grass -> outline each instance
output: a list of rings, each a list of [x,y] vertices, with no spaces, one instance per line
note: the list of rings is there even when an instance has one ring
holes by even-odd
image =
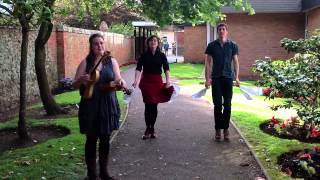
[[[47,142],[31,147],[4,152],[0,157],[0,177],[7,177],[11,179],[39,179],[44,176],[47,179],[81,179],[85,176],[84,155],[84,136],[79,133],[78,121],[76,117],[57,119],[53,121],[28,119],[28,125],[52,124],[64,126],[71,130],[71,134],[62,138],[48,140]],[[291,178],[281,173],[277,164],[277,157],[282,154],[291,150],[310,148],[318,144],[302,143],[296,140],[290,140],[282,139],[265,134],[259,128],[259,124],[269,119],[274,115],[283,119],[289,117],[295,112],[291,111],[282,111],[273,112],[267,107],[273,104],[284,102],[284,99],[278,98],[271,100],[267,100],[263,97],[253,97],[254,101],[246,101],[240,91],[239,88],[235,87],[232,105],[232,118],[236,125],[252,146],[253,150],[266,169],[268,174],[272,179],[287,180]],[[194,90],[195,88],[200,89],[204,87],[200,83],[203,79],[196,79],[201,76],[203,65],[195,64],[171,64],[171,76],[179,81],[180,85]],[[55,97],[59,104],[77,103],[80,97],[77,91],[62,94]],[[17,123],[17,118],[0,124],[0,129],[8,127],[15,127]],[[254,86],[254,81],[244,81],[241,85]],[[209,90],[204,98],[211,102],[211,91]],[[124,102],[120,101],[121,110],[125,107]],[[118,93],[118,99],[122,99],[122,93]],[[23,165],[27,161],[31,165]]]
[[[269,107],[286,101],[284,98],[277,98],[270,100],[260,96],[254,96],[252,101],[247,101],[241,93],[239,87],[234,87],[233,91],[232,110],[232,119],[241,132],[251,145],[253,150],[271,178],[279,180],[287,180],[294,179],[281,172],[277,163],[277,158],[284,153],[293,150],[299,150],[316,146],[320,146],[320,144],[303,143],[296,140],[281,139],[264,133],[260,130],[259,125],[263,122],[270,119],[273,115],[278,118],[286,119],[295,114],[295,111],[291,110],[283,110],[283,109],[273,112]],[[205,80],[193,79],[191,80],[179,80],[179,84],[189,89],[193,92],[197,89],[203,88],[200,82]],[[171,73],[173,77],[178,77],[183,79],[183,75],[178,72],[182,69],[187,68],[183,64],[180,69],[179,64],[176,64],[178,71],[176,73],[174,68],[171,68]],[[202,97],[212,103],[211,90],[208,90],[206,95]],[[247,86],[255,86],[255,81],[245,81],[240,84]],[[193,75],[195,78],[199,76]]]
[[[201,76],[203,69],[203,64],[170,64],[170,75],[175,78],[182,78],[189,79],[198,78]]]
[[[71,133],[65,137],[52,139],[40,144],[31,147],[23,148],[5,152],[0,155],[0,175],[1,179],[78,179],[83,179],[86,175],[84,157],[84,148],[85,136],[79,133],[78,117],[72,117],[70,118],[61,118],[53,120],[41,119],[43,120],[27,119],[28,126],[45,125],[56,125],[65,127],[70,129]],[[55,96],[55,101],[61,105],[66,104],[72,104],[79,103],[80,99],[79,91],[72,91]],[[123,120],[126,110],[126,106],[123,101],[123,92],[117,92],[117,96],[119,100],[119,104],[122,112],[120,120]],[[17,117],[0,124],[0,129],[16,127],[18,119]],[[38,104],[30,108],[41,108],[43,104]]]

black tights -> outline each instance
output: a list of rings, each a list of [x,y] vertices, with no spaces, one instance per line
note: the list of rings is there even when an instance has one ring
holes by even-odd
[[[109,153],[110,148],[109,139],[110,141],[110,136],[108,135],[102,136],[98,136],[88,135],[86,136],[85,151],[85,156],[87,160],[87,158],[94,159],[96,158],[96,146],[98,138],[99,140],[99,155],[101,158],[101,155],[107,157]]]
[[[149,129],[154,129],[154,127],[156,120],[158,112],[157,107],[158,104],[156,103],[145,103],[145,119],[146,127]]]

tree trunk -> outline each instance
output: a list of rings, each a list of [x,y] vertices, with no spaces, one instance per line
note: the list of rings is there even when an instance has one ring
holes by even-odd
[[[60,107],[55,101],[51,92],[50,89],[47,77],[45,65],[46,57],[45,45],[47,42],[51,34],[53,25],[52,24],[52,23],[47,21],[43,21],[41,24],[39,32],[35,42],[35,67],[38,84],[41,98],[43,104],[46,111],[47,115],[54,115],[64,113],[64,112]]]
[[[23,25],[21,22],[22,28],[22,35],[21,52],[20,71],[20,101],[19,114],[18,127],[17,129],[19,138],[23,140],[25,140],[30,139],[29,135],[27,131],[26,122],[26,78],[27,60],[29,31],[28,25]]]

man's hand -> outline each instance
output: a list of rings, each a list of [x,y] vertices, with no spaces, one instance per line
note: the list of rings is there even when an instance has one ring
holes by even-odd
[[[236,78],[235,86],[240,87],[240,82],[239,78]]]
[[[206,80],[205,85],[206,88],[209,88],[212,84],[212,80]]]

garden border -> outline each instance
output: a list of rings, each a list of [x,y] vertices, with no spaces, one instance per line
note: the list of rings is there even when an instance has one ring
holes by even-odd
[[[262,170],[264,174],[265,175],[267,180],[272,180],[270,176],[268,175],[266,170],[259,159],[258,158],[256,154],[253,150],[251,145],[246,139],[243,135],[240,130],[233,121],[231,117],[230,121],[233,126],[244,141],[247,146],[252,154],[254,158]]]
[[[111,144],[119,132],[120,130],[123,126],[126,121],[128,115],[130,104],[131,103],[127,104],[126,105],[126,112],[124,117],[120,125],[119,129],[115,131],[116,132],[112,134],[109,142]]]

